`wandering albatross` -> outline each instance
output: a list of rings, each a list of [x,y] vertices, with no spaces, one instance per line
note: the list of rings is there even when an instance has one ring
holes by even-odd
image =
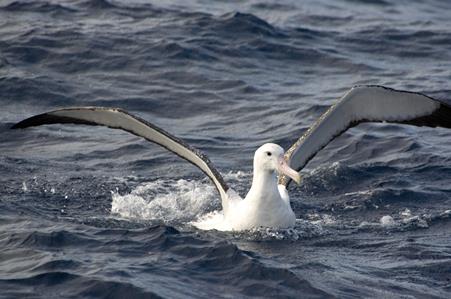
[[[220,195],[223,209],[220,222],[197,222],[196,226],[204,229],[245,230],[259,227],[288,228],[294,226],[296,218],[291,208],[287,187],[293,179],[299,184],[301,179],[299,172],[317,153],[336,137],[348,129],[363,122],[389,122],[422,126],[451,128],[451,105],[420,93],[397,90],[381,86],[368,85],[366,86],[355,86],[325,112],[285,153],[280,146],[270,143],[265,144],[255,151],[252,187],[244,199],[239,198],[228,186],[206,155],[157,126],[118,108],[88,107],[67,108],[48,112],[28,118],[14,125],[13,129],[30,127],[48,124],[65,123],[106,126],[111,128],[124,130],[162,146],[197,166],[211,179]]]

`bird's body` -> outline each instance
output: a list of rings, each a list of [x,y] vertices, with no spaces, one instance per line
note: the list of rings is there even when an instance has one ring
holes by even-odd
[[[214,214],[199,221],[194,223],[196,227],[204,229],[233,230],[237,231],[250,229],[258,227],[265,227],[288,228],[294,226],[296,218],[290,204],[288,193],[283,185],[278,185],[278,173],[287,175],[299,183],[300,177],[296,171],[288,167],[283,158],[284,152],[282,148],[276,144],[268,143],[260,147],[256,152],[254,156],[254,163],[252,186],[244,199],[237,197],[229,197],[227,210],[220,214]]]
[[[252,189],[244,199],[239,201],[234,201],[225,220],[228,226],[233,230],[246,230],[258,227],[289,228],[294,226],[296,219],[295,215],[291,207],[289,200],[283,198],[279,191],[279,187],[272,182],[262,189],[255,189],[256,193],[251,193]],[[272,179],[277,183],[277,177]]]
[[[278,173],[288,175],[299,182],[300,178],[298,173],[287,166],[283,167],[279,167],[283,160],[284,151],[279,145],[269,143],[262,146],[255,152],[254,159],[253,178],[251,187],[244,200],[238,201],[233,201],[225,218],[229,222],[232,229],[237,230],[249,229],[255,227],[265,226],[270,227],[287,228],[293,226],[295,222],[295,216],[290,204],[288,194],[281,194],[278,185]]]
[[[101,125],[124,130],[158,144],[166,148],[195,165],[211,179],[219,192],[222,202],[222,211],[201,219],[193,224],[202,229],[237,230],[245,230],[260,227],[285,228],[294,226],[296,219],[291,207],[287,189],[291,180],[300,182],[299,171],[327,144],[346,130],[363,122],[390,122],[422,126],[451,128],[451,104],[418,93],[396,90],[380,86],[358,86],[353,88],[319,118],[285,153],[280,146],[270,143],[265,144],[255,151],[252,187],[243,200],[230,189],[219,172],[214,167],[209,159],[203,154],[183,141],[160,128],[121,109],[97,107],[84,107],[61,109],[34,116],[17,123],[13,128],[21,128],[58,123],[69,123],[91,125]]]

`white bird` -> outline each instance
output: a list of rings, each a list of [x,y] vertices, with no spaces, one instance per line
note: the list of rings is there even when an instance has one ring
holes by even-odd
[[[419,93],[396,90],[381,86],[356,86],[349,91],[335,104],[328,109],[285,153],[280,146],[270,143],[265,144],[255,151],[252,187],[244,199],[239,198],[228,186],[220,174],[205,155],[178,138],[160,128],[121,109],[116,108],[88,107],[69,108],[52,111],[34,116],[15,124],[12,128],[23,128],[47,124],[66,123],[93,125],[101,125],[124,130],[158,144],[166,148],[200,168],[214,183],[221,197],[223,212],[216,217],[204,219],[194,224],[202,229],[245,230],[259,227],[288,228],[294,226],[296,218],[291,208],[287,188],[291,180],[300,183],[299,171],[327,144],[346,130],[363,122],[392,122],[423,126],[451,128],[451,105],[447,103]]]
[[[278,174],[286,175],[294,180],[299,184],[301,179],[298,172],[289,167],[284,157],[284,150],[278,145],[271,143],[267,143],[257,149],[254,156],[253,169],[253,178],[251,188],[244,199],[230,196],[223,208],[224,212],[217,221],[210,225],[210,219],[207,218],[195,223],[198,228],[208,229],[213,228],[223,230],[245,230],[260,227],[288,228],[294,226],[296,218],[294,213],[291,208],[288,193],[283,185],[278,185]]]

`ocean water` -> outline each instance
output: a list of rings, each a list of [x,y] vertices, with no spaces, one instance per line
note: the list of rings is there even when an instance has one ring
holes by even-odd
[[[190,223],[199,217],[220,209],[219,194],[199,170],[167,151],[124,132],[98,127],[58,125],[12,131],[10,125],[35,114],[67,106],[106,106],[123,108],[169,131],[206,153],[236,191],[244,196],[250,185],[253,153],[262,143],[275,142],[287,149],[335,100],[355,84],[381,84],[389,87],[422,92],[441,99],[451,99],[451,3],[447,1],[328,0],[294,1],[255,0],[241,1],[123,1],[101,0],[65,1],[0,1],[0,298],[347,298],[451,298],[451,130],[388,124],[360,124],[330,143],[303,171],[303,185],[289,189],[297,219],[296,227],[288,230],[258,229],[250,232],[232,233],[196,230]]]

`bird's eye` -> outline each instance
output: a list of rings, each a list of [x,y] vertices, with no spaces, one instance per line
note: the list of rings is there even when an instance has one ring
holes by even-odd
[[[272,155],[271,152],[266,152],[267,156],[271,156]]]

